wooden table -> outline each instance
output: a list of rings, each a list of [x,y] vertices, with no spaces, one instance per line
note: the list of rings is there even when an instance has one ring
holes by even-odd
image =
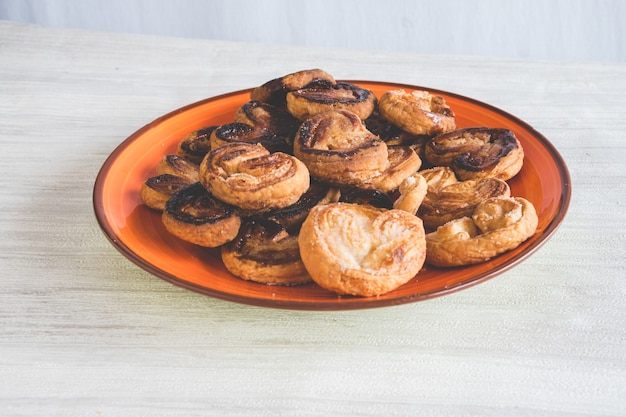
[[[0,182],[0,267],[0,414],[4,416],[416,416],[626,416],[626,66],[594,63],[533,62],[462,56],[437,56],[321,48],[304,48],[74,31],[0,22],[0,143],[2,155]],[[339,78],[391,81],[448,90],[486,102],[522,118],[551,140],[568,164],[574,189],[568,213],[557,233],[532,257],[498,277],[465,290],[423,302],[374,309],[315,312],[256,307],[208,297],[158,279],[128,261],[103,237],[92,208],[93,183],[103,162],[121,141],[146,123],[180,106],[225,92],[252,87],[282,74],[313,67],[323,68]]]

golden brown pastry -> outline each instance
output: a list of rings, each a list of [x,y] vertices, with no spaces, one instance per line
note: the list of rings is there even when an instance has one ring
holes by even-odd
[[[165,208],[166,202],[178,191],[196,182],[181,176],[170,174],[161,174],[148,178],[142,185],[140,195],[143,202],[146,206],[158,211],[163,211]]]
[[[432,138],[432,135],[416,135],[405,131],[380,116],[380,111],[376,110],[363,122],[368,130],[377,135],[386,142],[388,146],[400,145],[405,146],[409,146],[414,149],[418,156],[423,160],[423,149],[426,142]]]
[[[401,210],[391,210],[381,209],[366,205],[359,205],[344,203],[334,203],[314,207],[302,226],[299,237],[300,254],[307,270],[316,283],[326,289],[342,294],[362,296],[374,296],[384,294],[397,288],[412,279],[422,268],[425,257],[425,235],[421,220],[417,217]]]
[[[303,121],[315,115],[326,111],[335,110],[348,110],[354,113],[362,119],[365,119],[371,115],[376,105],[376,96],[371,91],[346,82],[338,82],[329,88],[317,87],[308,87],[289,92],[286,96],[287,106],[288,111],[295,117]]]
[[[189,133],[185,136],[178,145],[176,153],[177,154],[193,163],[199,164],[207,153],[210,151],[210,139],[212,132],[219,126],[209,126]]]
[[[198,164],[194,163],[187,159],[177,154],[167,154],[158,163],[156,167],[156,175],[167,174],[175,175],[181,177],[186,178],[191,182],[198,182],[198,174],[199,168]]]
[[[441,226],[434,232],[430,233],[426,236],[427,248],[426,262],[435,266],[459,266],[480,263],[515,248],[534,234],[538,224],[538,219],[534,205],[524,198],[510,198],[498,197],[488,199],[480,203],[475,209],[471,217],[465,217],[454,220]]]
[[[425,178],[420,173],[416,173],[406,178],[400,185],[399,190],[400,196],[393,202],[393,208],[396,209],[403,210],[414,215],[416,215],[420,206],[428,191],[428,184]]]
[[[461,180],[492,177],[508,180],[519,172],[523,164],[524,153],[521,144],[512,131],[505,129],[500,129],[484,127],[471,127],[457,130],[439,135],[427,142],[424,151],[425,158],[433,165],[450,166]]]
[[[281,152],[271,153],[260,145],[244,143],[232,143],[213,150],[207,155],[200,165],[200,182],[216,197],[225,202],[244,209],[265,211],[275,208],[285,207],[296,203],[308,189],[310,185],[309,171],[305,165],[295,157]]]
[[[297,285],[310,282],[311,278],[303,264],[300,257],[297,235],[289,234],[284,227],[272,222],[259,222],[251,221],[242,225],[239,235],[232,241],[222,246],[221,254],[224,265],[232,274],[246,280],[272,285]]]
[[[237,236],[241,222],[240,218],[237,214],[235,208],[214,198],[199,182],[195,183],[176,192],[166,203],[162,216],[162,221],[168,232],[181,239],[200,246],[209,247],[218,247],[233,239]]]
[[[455,182],[440,188],[430,187],[419,208],[418,215],[423,219],[426,230],[432,230],[454,219],[471,215],[478,204],[485,199],[493,197],[510,197],[510,189],[508,185],[505,181],[495,178],[483,178],[481,179]]]
[[[361,183],[366,180],[383,172],[387,164],[388,158],[387,145],[378,137],[367,130],[358,115],[346,110],[338,110],[321,113],[305,121],[299,128],[294,141],[294,155],[305,163],[313,177],[325,182],[342,185],[352,185]]]
[[[388,146],[388,161],[384,169],[381,173],[363,181],[359,186],[361,188],[370,189],[374,189],[385,192],[396,190],[405,179],[417,172],[421,165],[422,161],[412,148],[407,146]]]
[[[256,101],[249,101],[239,108],[234,117],[234,122],[222,125],[213,131],[210,138],[211,149],[215,149],[226,144],[240,142],[258,144],[262,145],[271,152],[278,152],[293,153],[293,136],[301,123],[287,112],[269,104]]]
[[[285,97],[288,92],[296,90],[313,85],[323,85],[328,86],[336,84],[333,76],[326,72],[320,69],[310,69],[296,72],[271,80],[258,87],[254,88],[251,92],[250,96],[251,100],[266,102],[281,107],[285,106]]]
[[[379,111],[382,117],[397,126],[403,130],[416,135],[432,135],[451,131],[456,128],[456,124],[454,113],[446,103],[443,97],[431,94],[429,92],[418,90],[410,92],[403,90],[390,90],[383,94],[379,100]]]

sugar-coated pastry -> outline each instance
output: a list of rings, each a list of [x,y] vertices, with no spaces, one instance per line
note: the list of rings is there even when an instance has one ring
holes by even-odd
[[[181,176],[167,173],[165,174],[156,175],[147,179],[142,185],[140,195],[143,203],[147,206],[158,211],[163,211],[168,200],[178,191],[196,182]]]
[[[456,129],[456,123],[453,111],[446,103],[443,97],[419,90],[409,92],[401,90],[389,90],[380,97],[379,102],[379,111],[381,116],[403,130],[416,135],[432,135],[450,131]]]
[[[486,199],[478,205],[471,216],[454,220],[441,226],[435,231],[426,235],[427,249],[426,263],[436,266],[458,266],[474,264],[486,261],[498,255],[511,250],[517,247],[533,235],[537,229],[538,219],[534,205],[524,198],[502,197]]]
[[[194,163],[199,164],[207,153],[211,150],[210,139],[212,132],[219,126],[213,125],[196,130],[186,135],[179,143],[177,149],[176,154]]]
[[[422,268],[425,258],[425,235],[422,222],[418,217],[401,210],[389,210],[376,208],[372,206],[343,203],[334,203],[314,207],[302,226],[299,237],[299,244],[302,261],[314,281],[324,288],[337,293],[361,296],[374,296],[384,294],[397,288],[412,279]]]
[[[323,85],[327,86],[334,85],[335,81],[334,77],[325,71],[318,69],[311,69],[294,72],[278,78],[273,79],[252,90],[250,96],[251,100],[262,101],[281,107],[285,106],[285,97],[288,92],[300,89],[308,86]]]
[[[426,229],[430,231],[454,219],[471,215],[478,204],[487,198],[496,197],[510,197],[510,188],[505,181],[495,178],[482,178],[480,179],[455,182],[440,188],[430,187],[419,208],[418,214],[423,220]]]
[[[339,82],[329,87],[307,87],[297,90],[289,92],[286,96],[287,106],[288,111],[295,117],[303,121],[317,114],[331,110],[348,110],[354,113],[362,119],[369,117],[375,109],[377,101],[376,97],[372,91],[362,88],[350,83],[344,82]]]
[[[308,169],[301,161],[290,155],[279,152],[271,153],[260,145],[245,143],[232,143],[213,150],[207,155],[200,165],[200,182],[216,197],[227,203],[234,205],[243,209],[265,211],[289,206],[297,202],[310,186],[310,178]]]
[[[506,129],[482,127],[470,127],[461,129],[435,136],[424,145],[424,157],[433,165],[450,166],[461,180],[491,177],[499,178],[506,181],[516,175],[522,168],[524,156],[522,145],[511,130]]]
[[[235,208],[219,200],[210,194],[200,183],[197,182],[178,191],[167,201],[162,216],[162,221],[168,232],[181,239],[200,246],[209,247],[218,247],[232,240],[237,236],[241,222]]]
[[[258,101],[249,101],[240,107],[235,114],[233,123],[223,124],[213,131],[210,138],[211,150],[229,143],[242,142],[262,145],[271,152],[279,152],[292,153],[294,134],[301,123],[286,111],[272,105]]]
[[[317,114],[301,124],[294,141],[294,155],[305,163],[313,177],[325,182],[341,185],[352,185],[359,184],[366,180],[383,172],[388,162],[388,156],[387,145],[377,136],[367,130],[358,115],[346,110],[336,110]]]
[[[310,282],[311,278],[301,261],[297,234],[291,234],[282,226],[270,221],[264,222],[248,221],[243,224],[237,237],[232,241],[222,246],[221,253],[222,261],[229,272],[242,279],[271,285],[297,285]]]

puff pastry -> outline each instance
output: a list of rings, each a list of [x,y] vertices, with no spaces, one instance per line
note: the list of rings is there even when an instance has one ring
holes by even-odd
[[[312,176],[324,182],[341,185],[351,185],[358,184],[383,172],[387,164],[388,158],[387,145],[377,136],[367,130],[358,115],[346,110],[338,110],[319,113],[301,124],[294,141],[294,155],[307,166]]]
[[[195,183],[176,192],[166,203],[162,216],[162,221],[167,231],[178,238],[197,245],[207,247],[218,247],[235,238],[238,233],[241,224],[241,220],[234,207],[224,203],[213,196],[198,182]]]
[[[412,148],[407,146],[388,146],[388,161],[384,169],[381,173],[370,178],[357,185],[361,188],[379,190],[385,192],[396,190],[405,179],[417,172],[421,165],[422,161]]]
[[[159,211],[163,211],[168,200],[178,191],[194,183],[194,181],[184,177],[167,173],[151,177],[142,183],[140,194],[143,203],[152,209]]]
[[[451,108],[447,105],[443,97],[431,94],[429,92],[418,90],[410,92],[403,90],[390,90],[383,94],[379,100],[379,111],[381,116],[403,130],[416,135],[432,135],[446,132],[456,129],[456,124],[454,113]]]
[[[167,154],[157,163],[156,170],[156,175],[169,174],[181,177],[186,178],[191,182],[198,182],[198,177],[199,165],[183,157],[176,154]]]
[[[499,178],[506,181],[516,175],[522,169],[524,154],[521,144],[512,131],[505,129],[482,127],[472,127],[457,130],[439,135],[427,142],[424,149],[424,156],[432,165],[450,166],[461,180],[491,177]]]
[[[210,151],[210,139],[212,132],[219,126],[213,125],[192,132],[186,135],[179,143],[177,149],[176,154],[194,163],[199,164],[207,153]]]
[[[301,120],[305,120],[317,114],[331,110],[348,110],[354,113],[362,119],[365,119],[371,115],[377,103],[376,96],[371,91],[346,82],[338,82],[329,88],[309,87],[289,92],[286,96],[287,108],[292,115]]]
[[[227,203],[234,205],[243,209],[266,211],[275,208],[285,207],[296,203],[308,189],[310,185],[310,178],[308,169],[301,161],[290,155],[281,152],[271,153],[261,145],[257,145],[245,143],[232,143],[213,150],[207,155],[200,165],[199,172],[200,182],[216,197]]]
[[[275,106],[257,101],[249,101],[240,107],[235,114],[233,123],[223,124],[213,131],[210,138],[211,149],[215,149],[226,144],[239,142],[250,143],[257,143],[262,145],[271,152],[279,152],[292,153],[294,134],[301,123],[285,111]]]
[[[419,173],[415,173],[404,180],[400,185],[398,190],[400,194],[393,204],[393,208],[396,209],[403,210],[414,215],[416,215],[428,191],[428,184],[425,178]]]
[[[515,248],[532,236],[537,229],[538,219],[535,208],[528,200],[519,197],[515,198],[496,197],[488,199],[478,204],[471,216],[454,220],[441,226],[434,232],[430,233],[426,236],[427,248],[426,262],[435,266],[459,266],[480,263]]]
[[[366,205],[359,205],[344,203],[334,203],[314,207],[302,226],[299,237],[300,252],[304,265],[314,281],[322,287],[334,292],[359,296],[374,296],[384,294],[397,288],[412,279],[422,268],[425,258],[425,235],[421,220],[415,216],[400,210],[385,210]]]
[[[272,222],[260,222],[250,221],[241,226],[240,232],[234,240],[222,246],[221,253],[222,261],[229,272],[242,279],[270,285],[297,285],[310,282],[311,278],[301,261],[297,235],[289,234],[284,227]]]
[[[335,84],[335,78],[327,72],[320,69],[311,69],[294,72],[278,78],[273,79],[252,90],[250,96],[251,100],[266,102],[283,108],[285,104],[285,97],[288,92],[300,89],[309,86],[317,86],[321,85],[330,86]]]
[[[481,178],[481,179],[456,182],[438,188],[430,183],[428,191],[419,208],[418,215],[423,219],[426,230],[432,230],[454,219],[471,215],[477,205],[482,201],[488,198],[495,197],[510,197],[510,189],[508,185],[505,181],[495,178]]]

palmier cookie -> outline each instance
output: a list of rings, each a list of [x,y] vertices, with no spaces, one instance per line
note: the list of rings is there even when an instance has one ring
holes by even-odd
[[[321,113],[303,122],[298,131],[294,140],[294,153],[296,157],[305,163],[313,177],[325,182],[341,185],[352,185],[361,183],[383,172],[387,164],[388,158],[387,145],[377,136],[367,130],[358,115],[346,110],[338,110]]]
[[[383,94],[379,100],[379,111],[381,116],[403,130],[416,135],[433,135],[451,131],[456,128],[456,124],[454,113],[446,103],[443,97],[431,94],[429,92],[418,90],[410,92],[403,90],[390,90]]]
[[[342,109],[351,111],[364,120],[370,116],[374,110],[376,105],[376,97],[371,91],[346,82],[338,82],[329,88],[313,87],[304,88],[290,92],[286,95],[287,107],[288,111],[295,117],[301,120],[305,120],[315,115],[325,111]]]
[[[286,229],[277,223],[267,222],[248,221],[243,224],[237,237],[232,241],[222,246],[221,253],[222,260],[225,266],[232,274],[245,280],[274,285],[296,285],[310,282],[311,278],[305,268],[300,257],[298,241],[298,235],[288,233]]]
[[[285,97],[288,92],[300,89],[310,85],[324,85],[328,86],[336,84],[333,76],[326,72],[320,69],[310,69],[296,72],[271,80],[258,87],[254,88],[251,92],[250,97],[253,100],[269,103],[281,107],[285,106]]]
[[[264,211],[288,206],[297,202],[310,186],[309,170],[300,160],[292,156],[281,152],[271,153],[260,145],[244,143],[232,143],[213,150],[207,155],[200,165],[199,175],[200,181],[213,195],[225,202],[244,209]]]
[[[388,161],[384,169],[381,173],[370,178],[357,185],[360,188],[378,190],[384,192],[389,192],[397,189],[404,180],[417,172],[421,165],[422,161],[414,150],[408,146],[397,146],[388,146]]]
[[[505,181],[495,178],[482,178],[480,179],[455,182],[437,189],[429,186],[426,194],[418,210],[418,214],[423,220],[426,229],[430,231],[454,219],[471,215],[477,205],[484,200],[493,197],[510,197],[510,188]]]
[[[235,142],[258,143],[262,145],[271,152],[280,152],[293,153],[293,139],[300,122],[286,111],[272,105],[258,101],[250,101],[239,107],[234,116],[234,122],[222,125],[213,131],[210,137],[211,149],[215,149],[226,144]]]
[[[200,246],[209,247],[218,247],[228,242],[237,236],[242,221],[236,212],[235,208],[215,198],[198,182],[193,184],[178,191],[166,202],[162,217],[163,224],[168,232],[181,239]]]
[[[517,174],[522,168],[524,156],[522,145],[511,130],[506,129],[482,127],[472,127],[457,130],[436,136],[426,143],[424,150],[424,155],[428,162],[434,165],[445,166],[450,166],[461,180],[492,177],[508,180]]]
[[[422,268],[425,258],[425,235],[422,222],[419,218],[401,210],[389,210],[376,208],[372,206],[343,203],[335,203],[314,207],[302,226],[299,237],[300,252],[304,265],[314,281],[322,287],[340,294],[347,294],[361,296],[374,296],[384,294],[397,288],[412,279]]]
[[[178,191],[196,182],[182,176],[175,175],[168,173],[164,173],[149,178],[142,183],[140,194],[143,203],[150,208],[159,211],[163,211],[168,200]]]
[[[515,248],[532,236],[537,229],[538,219],[534,205],[524,198],[509,198],[499,197],[485,200],[476,207],[471,217],[465,217],[454,220],[441,226],[434,232],[430,233],[426,236],[427,248],[427,263],[436,266],[459,266],[480,263]]]

